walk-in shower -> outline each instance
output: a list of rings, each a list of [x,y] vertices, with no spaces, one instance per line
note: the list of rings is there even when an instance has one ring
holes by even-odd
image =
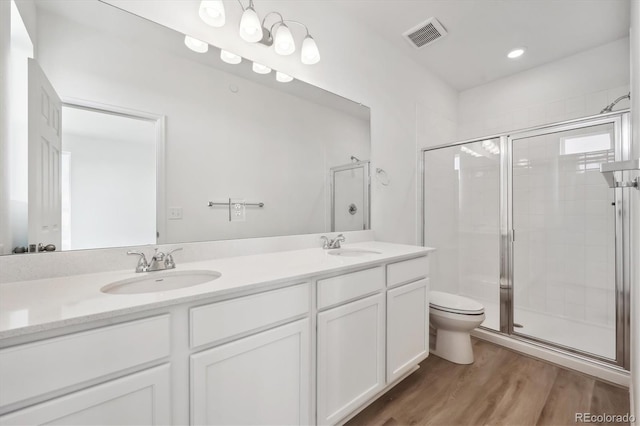
[[[630,160],[629,112],[616,112],[430,148],[422,150],[423,244],[437,248],[432,265],[432,289],[468,296],[484,303],[487,318],[483,328],[580,357],[628,368],[629,338],[629,192],[638,189],[623,186],[610,188],[600,171],[601,164]]]

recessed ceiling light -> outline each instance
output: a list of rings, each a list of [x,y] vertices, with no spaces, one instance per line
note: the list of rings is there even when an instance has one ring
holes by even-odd
[[[507,55],[507,57],[511,59],[515,59],[520,57],[524,54],[525,50],[525,48],[518,48],[511,50]]]

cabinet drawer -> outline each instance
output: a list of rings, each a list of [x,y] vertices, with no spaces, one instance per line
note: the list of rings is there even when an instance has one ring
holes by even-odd
[[[382,267],[377,267],[369,269],[346,274],[326,279],[318,280],[317,285],[317,299],[318,310],[327,307],[378,291],[384,288],[384,272]]]
[[[194,308],[190,309],[190,345],[194,347],[219,341],[255,330],[309,313],[310,303],[310,283],[305,283],[289,287]]]
[[[399,262],[387,265],[387,286],[391,287],[400,284],[414,281],[418,279],[427,277],[429,272],[429,260],[427,256],[424,256],[413,259]]]
[[[0,407],[44,394],[169,356],[170,352],[170,324],[169,315],[155,317],[87,331],[4,349],[0,352]]]
[[[102,425],[106,424],[119,425],[166,425],[171,423],[171,398],[170,383],[171,377],[169,364],[161,366],[130,375],[32,406],[0,417],[0,426],[17,425]]]

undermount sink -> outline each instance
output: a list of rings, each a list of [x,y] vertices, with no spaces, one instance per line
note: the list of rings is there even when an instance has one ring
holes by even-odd
[[[329,255],[349,257],[354,257],[370,255],[375,254],[381,254],[381,252],[371,250],[355,248],[342,248],[338,249],[330,249],[328,252]]]
[[[132,278],[111,283],[102,287],[100,292],[111,294],[138,294],[145,293],[160,292],[190,287],[206,283],[215,280],[221,276],[220,272],[204,270],[196,270],[192,271],[154,272],[144,273],[144,276]]]

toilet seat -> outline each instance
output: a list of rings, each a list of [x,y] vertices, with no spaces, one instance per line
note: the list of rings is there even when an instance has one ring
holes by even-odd
[[[430,307],[436,310],[457,314],[472,315],[482,315],[484,312],[484,306],[478,302],[474,300],[461,296],[443,292],[435,291],[429,291]]]

